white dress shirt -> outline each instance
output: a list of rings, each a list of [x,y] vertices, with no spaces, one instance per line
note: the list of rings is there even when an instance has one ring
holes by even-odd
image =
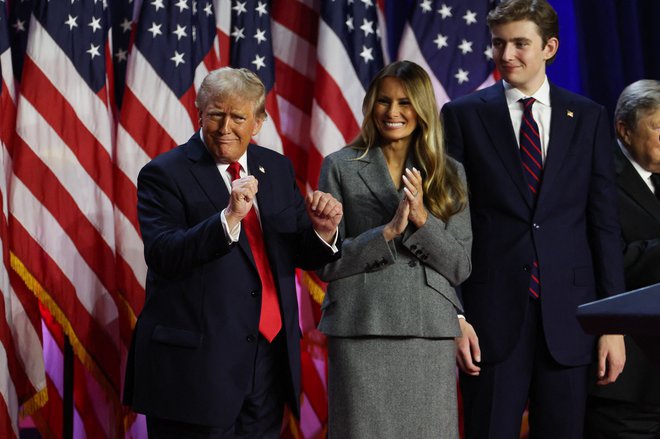
[[[520,144],[519,137],[523,112],[523,104],[519,101],[524,98],[533,97],[536,101],[532,108],[532,114],[538,126],[541,143],[542,160],[545,162],[547,154],[547,149],[549,141],[549,137],[551,117],[550,89],[547,75],[543,83],[539,89],[530,96],[524,95],[521,91],[504,81],[503,82],[507,103],[512,124],[519,146]]]

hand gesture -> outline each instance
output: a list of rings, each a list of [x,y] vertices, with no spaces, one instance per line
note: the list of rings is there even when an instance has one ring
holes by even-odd
[[[406,168],[404,172],[403,178],[405,198],[408,201],[410,208],[408,220],[418,228],[422,227],[425,223],[428,217],[428,213],[424,205],[423,198],[423,192],[422,177],[420,171],[413,167],[413,170]]]
[[[405,196],[400,202],[394,216],[390,222],[386,224],[383,230],[383,235],[386,241],[390,241],[404,232],[408,224],[410,209],[408,200]]]
[[[306,198],[306,208],[314,229],[321,237],[326,242],[330,244],[334,241],[335,233],[343,215],[343,208],[341,203],[330,194],[319,191],[315,191],[308,194]]]
[[[233,181],[228,205],[225,211],[225,216],[227,220],[230,230],[244,218],[245,218],[253,206],[255,197],[258,191],[258,180],[253,176],[247,176]]]

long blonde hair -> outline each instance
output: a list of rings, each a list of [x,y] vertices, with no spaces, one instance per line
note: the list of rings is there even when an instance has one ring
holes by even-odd
[[[412,136],[411,145],[416,164],[420,166],[423,178],[424,202],[427,208],[437,217],[446,221],[453,215],[464,209],[467,204],[467,189],[459,177],[457,167],[447,159],[443,139],[443,133],[436,101],[431,82],[425,70],[415,63],[408,61],[397,61],[383,68],[371,82],[363,101],[362,109],[364,117],[360,134],[349,146],[368,152],[370,148],[378,147],[381,138],[375,123],[373,113],[381,80],[386,77],[393,77],[400,80],[412,105],[416,112],[418,125]]]

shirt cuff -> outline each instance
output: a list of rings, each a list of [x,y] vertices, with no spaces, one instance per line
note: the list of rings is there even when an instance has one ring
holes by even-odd
[[[332,250],[332,253],[335,254],[339,251],[337,247],[336,248],[336,244],[338,237],[338,227],[335,231],[333,242],[330,244],[325,241],[314,228],[315,233],[323,243],[325,245]]]
[[[233,243],[238,242],[240,234],[241,229],[241,225],[240,221],[233,229],[234,230],[229,230],[229,226],[226,219],[225,210],[224,208],[221,213],[221,220],[226,239],[228,244],[232,244]]]

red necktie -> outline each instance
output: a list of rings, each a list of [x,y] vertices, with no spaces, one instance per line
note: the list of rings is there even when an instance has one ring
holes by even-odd
[[[532,109],[535,99],[533,98],[520,99],[524,108],[519,137],[521,159],[528,186],[531,192],[535,202],[541,185],[543,172],[543,166],[540,137],[538,126],[532,114]],[[529,267],[530,277],[529,294],[534,298],[539,298],[541,289],[540,280],[539,262],[535,259]]]
[[[282,326],[280,310],[275,283],[266,251],[260,223],[253,207],[242,221],[242,227],[244,228],[262,284],[262,300],[259,327],[260,332],[270,343],[276,337]],[[240,178],[240,171],[241,165],[237,162],[229,164],[228,171],[232,177],[232,181]]]

